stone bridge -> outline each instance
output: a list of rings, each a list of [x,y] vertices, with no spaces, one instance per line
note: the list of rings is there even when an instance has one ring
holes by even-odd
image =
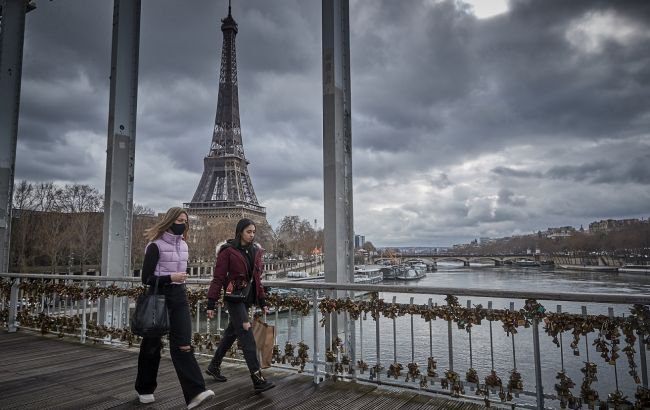
[[[524,260],[532,262],[540,262],[540,255],[526,254],[509,254],[505,255],[485,254],[433,254],[429,255],[421,255],[413,256],[403,255],[395,258],[381,257],[374,258],[374,263],[379,264],[384,262],[395,261],[399,263],[415,263],[420,262],[429,265],[437,265],[438,262],[462,262],[464,266],[471,266],[471,263],[488,263],[492,262],[496,266],[502,266],[508,262]]]

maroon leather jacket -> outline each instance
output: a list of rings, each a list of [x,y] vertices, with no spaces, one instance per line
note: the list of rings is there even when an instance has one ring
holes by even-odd
[[[248,264],[245,258],[237,248],[229,244],[225,244],[219,248],[212,280],[207,294],[208,300],[208,310],[213,310],[215,305],[216,301],[220,299],[222,289],[226,287],[232,282],[235,289],[243,288],[247,285],[248,275]],[[256,289],[256,304],[263,308],[264,305],[265,293],[261,281],[261,276],[263,268],[262,258],[264,250],[259,244],[255,243],[255,257],[253,271],[253,282]]]

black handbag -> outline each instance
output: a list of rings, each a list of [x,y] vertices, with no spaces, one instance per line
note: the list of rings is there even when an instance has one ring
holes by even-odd
[[[230,282],[224,293],[224,300],[231,303],[239,303],[247,301],[251,288],[253,280],[253,276],[251,274],[251,280],[248,282],[246,287],[239,289],[233,289],[232,282]]]
[[[135,335],[146,337],[160,337],[166,335],[169,331],[169,320],[165,297],[164,295],[158,294],[158,288],[159,276],[152,293],[147,291],[137,299],[135,310],[130,320],[131,330]]]

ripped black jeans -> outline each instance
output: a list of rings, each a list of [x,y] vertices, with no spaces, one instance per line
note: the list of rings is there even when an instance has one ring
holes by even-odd
[[[257,355],[255,342],[251,326],[248,330],[244,330],[243,323],[248,321],[252,326],[252,323],[248,316],[248,310],[249,306],[245,303],[233,303],[225,301],[230,316],[230,320],[219,345],[215,352],[213,361],[220,362],[237,339],[241,342],[246,363],[250,372],[255,372],[259,370],[260,366]]]
[[[170,319],[169,346],[170,355],[185,398],[185,402],[189,403],[194,397],[205,390],[205,383],[199,366],[194,356],[193,348],[186,351],[180,350],[180,346],[191,346],[191,319],[185,285],[167,285],[160,290],[166,297],[166,302]],[[136,391],[140,394],[153,394],[157,386],[157,376],[161,355],[161,337],[152,338],[144,337],[141,342],[138,360],[138,372],[135,385]]]

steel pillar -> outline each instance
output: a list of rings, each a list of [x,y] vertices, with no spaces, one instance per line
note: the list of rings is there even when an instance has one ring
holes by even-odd
[[[322,0],[322,46],[323,68],[323,155],[324,177],[324,212],[325,282],[354,283],[353,221],[352,170],[351,135],[350,52],[349,33],[349,2],[345,0]],[[352,361],[354,356],[354,327],[350,325],[344,315],[333,316],[332,332],[337,334],[341,331],[345,332],[346,350],[350,350]],[[331,335],[326,335],[326,342],[337,336]],[[342,293],[335,296],[343,297]]]
[[[136,128],[140,22],[141,0],[114,0],[111,67],[105,194],[101,276],[131,276],[130,266],[134,166]],[[106,326],[123,327],[128,323],[128,298],[108,298],[102,301],[101,309]]]
[[[8,272],[9,266],[13,189],[19,112],[24,36],[25,18],[28,3],[24,0],[5,0],[0,2],[0,14],[1,18],[0,31],[0,272]]]

